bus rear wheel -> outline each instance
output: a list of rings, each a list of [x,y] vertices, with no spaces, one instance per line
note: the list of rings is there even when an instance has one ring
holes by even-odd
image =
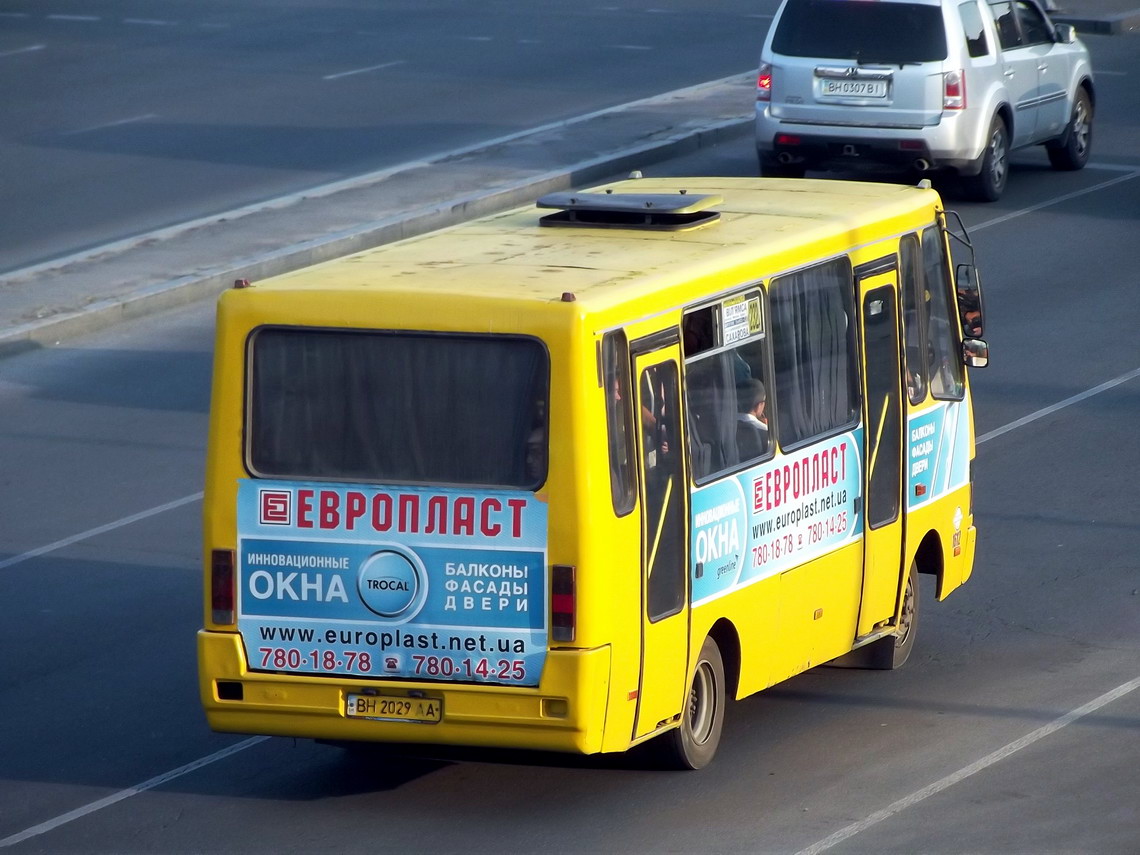
[[[689,688],[680,726],[662,736],[659,742],[663,760],[672,768],[694,770],[702,768],[710,763],[718,747],[723,727],[726,699],[726,689],[723,659],[715,641],[711,637],[704,640]]]

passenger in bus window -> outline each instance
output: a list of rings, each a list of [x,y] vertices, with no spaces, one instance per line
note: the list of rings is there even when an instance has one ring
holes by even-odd
[[[766,405],[766,389],[761,380],[751,379],[740,387],[738,400],[739,412],[737,422],[737,443],[741,460],[745,460],[760,457],[767,453],[769,433],[766,417],[764,413]]]
[[[664,383],[659,376],[661,366],[652,366],[642,373],[642,396],[641,411],[645,445],[647,452],[647,465],[651,467],[656,465],[657,450],[663,455],[669,454],[669,439],[666,427],[666,391]]]

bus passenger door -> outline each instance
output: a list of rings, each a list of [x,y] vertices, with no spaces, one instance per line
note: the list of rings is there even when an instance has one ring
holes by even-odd
[[[864,380],[865,414],[865,526],[863,593],[857,629],[858,637],[871,632],[877,625],[894,617],[901,584],[903,543],[902,484],[902,420],[897,267],[861,277],[859,293],[863,294],[862,313],[865,363]]]
[[[681,433],[679,351],[675,338],[662,340],[655,335],[638,351],[638,341],[631,344],[636,387],[642,545],[641,670],[634,737],[649,733],[681,712],[687,684],[688,656],[688,570],[687,549],[688,491],[684,465],[684,445]]]

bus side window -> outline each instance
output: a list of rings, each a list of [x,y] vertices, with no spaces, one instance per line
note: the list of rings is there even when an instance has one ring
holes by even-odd
[[[752,290],[719,303],[689,312],[683,322],[686,364],[685,397],[688,418],[690,457],[693,477],[698,482],[766,457],[774,451],[775,444],[769,436],[770,403],[768,399],[769,367],[763,295],[754,285]],[[725,322],[722,314],[729,303],[740,308],[742,296],[750,312],[747,332],[739,328],[740,318]],[[724,345],[726,323],[731,329],[736,342]]]
[[[923,355],[924,350],[922,342],[925,335],[924,301],[919,299],[922,289],[922,276],[919,260],[918,241],[915,235],[907,235],[902,238],[900,246],[900,289],[902,293],[906,383],[908,398],[911,404],[921,403],[926,398],[927,372]]]
[[[937,227],[926,228],[922,235],[922,248],[926,310],[928,314],[927,326],[928,342],[928,373],[933,397],[941,399],[961,399],[964,394],[964,369],[956,331],[956,316],[951,314],[949,297],[952,279],[942,234]]]
[[[714,364],[706,357],[697,358],[715,347],[714,316],[713,306],[685,315],[682,324],[683,353],[686,363],[685,396],[691,472],[694,480],[699,481],[712,472],[722,467],[723,448],[720,428],[716,416],[720,394]]]
[[[602,355],[604,386],[606,394],[606,411],[612,503],[617,516],[624,516],[633,509],[635,502],[635,484],[631,444],[632,432],[631,424],[632,418],[628,343],[624,332],[620,330],[604,334],[602,342]]]
[[[857,421],[860,403],[853,301],[854,284],[849,260],[846,256],[775,279],[769,289],[772,312],[775,396],[778,407],[777,429],[780,445],[785,449],[834,432]]]

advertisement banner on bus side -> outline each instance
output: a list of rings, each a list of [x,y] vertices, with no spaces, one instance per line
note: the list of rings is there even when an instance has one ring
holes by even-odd
[[[860,428],[754,467],[696,491],[692,497],[692,540],[691,561],[692,599],[694,605],[784,571],[840,547],[862,535],[863,523],[859,510],[863,478],[860,450],[864,432]]]
[[[908,417],[907,429],[907,455],[908,475],[907,508],[913,510],[967,484],[969,477],[969,438],[968,411],[964,402],[946,402]]]
[[[294,673],[538,685],[546,654],[546,505],[529,492],[398,487],[242,480],[238,492],[238,625],[251,669]]]

